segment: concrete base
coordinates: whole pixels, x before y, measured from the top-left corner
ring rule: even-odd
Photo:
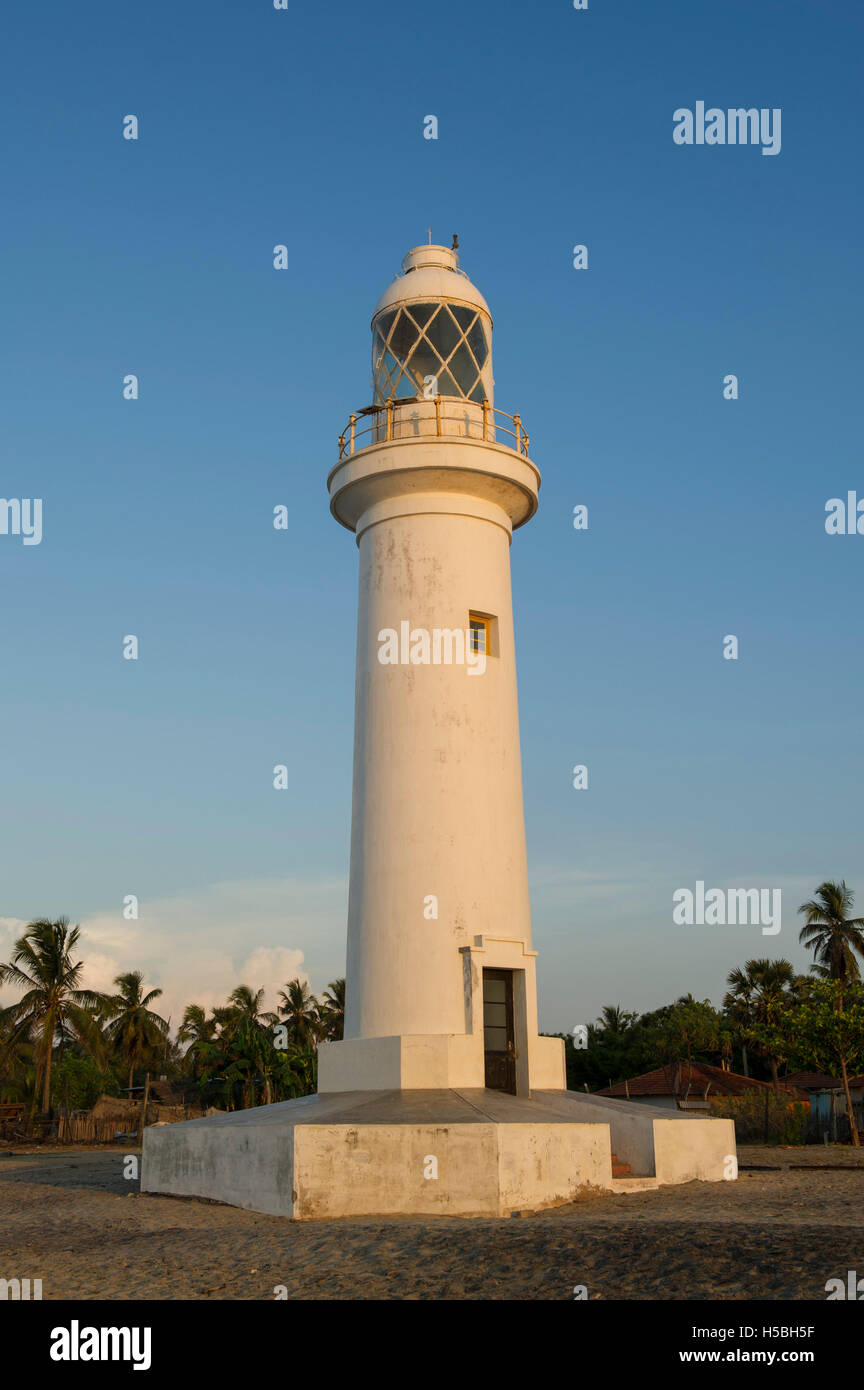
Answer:
[[[318,1051],[318,1094],[400,1090],[462,1091],[482,1087],[485,1071],[482,1031],[473,1034],[457,1035],[399,1035],[320,1043]],[[566,1089],[566,1070],[563,1038],[526,1034],[523,1046],[517,1054],[516,1069],[517,1094],[527,1097],[538,1090]]]
[[[731,1176],[729,1158],[735,1155],[734,1122],[684,1114],[664,1119],[653,1108],[561,1091],[534,1092],[529,1099],[487,1090],[440,1090],[422,1089],[319,1095],[219,1116],[144,1130],[141,1191],[206,1198],[253,1210],[302,1220],[362,1215],[506,1216],[513,1210],[537,1209],[567,1203],[586,1190],[629,1191],[612,1177],[611,1153],[651,1185],[697,1179],[716,1181]]]

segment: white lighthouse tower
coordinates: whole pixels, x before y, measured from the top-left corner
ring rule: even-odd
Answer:
[[[566,1091],[563,1040],[539,1035],[526,863],[509,556],[513,533],[535,514],[540,480],[520,418],[494,408],[490,309],[447,247],[428,245],[412,249],[372,315],[374,402],[350,416],[329,481],[332,513],[357,539],[359,571],[354,760],[345,1038],[319,1047],[317,1095],[144,1131],[142,1191],[204,1197],[300,1220],[363,1214],[495,1215],[565,1203],[585,1189],[632,1191],[665,1183],[734,1177],[734,1122]]]
[[[351,418],[329,479],[332,514],[357,537],[359,572],[354,766],[345,1041],[321,1047],[318,1090],[489,1087],[527,1096],[532,1088],[565,1088],[563,1041],[539,1037],[525,846],[510,568],[512,533],[535,514],[540,479],[520,419],[493,408],[492,318],[486,301],[460,268],[455,250],[430,244],[411,250],[372,314],[374,404]]]

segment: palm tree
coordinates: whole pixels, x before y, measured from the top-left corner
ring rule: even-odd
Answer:
[[[244,1108],[255,1101],[254,1087],[259,1080],[264,1082],[264,1103],[269,1104],[272,1098],[272,1081],[274,1058],[273,1027],[279,1021],[274,1013],[261,1011],[265,989],[254,990],[241,984],[232,991],[227,1005],[214,1011],[214,1016],[220,1026],[221,1067],[232,1092],[235,1085],[241,1085]]]
[[[774,960],[763,958],[747,961],[743,970],[735,967],[726,978],[729,991],[724,998],[723,1007],[745,1037],[751,1025],[767,1023],[770,1005],[777,1002],[794,989],[797,977],[791,963],[784,959]],[[779,1086],[777,1064],[779,1059],[762,1051],[770,1067],[775,1092]]]
[[[234,1022],[246,1021],[260,1024],[264,1026],[271,1026],[276,1020],[276,1016],[269,1012],[262,1012],[261,1006],[266,992],[263,988],[256,991],[245,985],[239,985],[230,994],[228,1002],[228,1010]]]
[[[854,904],[854,892],[843,882],[824,881],[817,889],[814,899],[802,904],[797,911],[805,917],[805,924],[799,935],[799,942],[815,952],[811,971],[820,978],[837,980],[840,986],[837,998],[837,1010],[842,1012],[845,986],[860,979],[860,971],[856,955],[864,957],[864,919],[847,916]],[[846,1064],[841,1061],[841,1073],[853,1146],[858,1146],[859,1139],[855,1122]]]
[[[190,1044],[185,1056],[192,1059],[195,1064],[196,1070],[200,1070],[203,1059],[216,1039],[217,1023],[214,1016],[207,1017],[206,1010],[196,1004],[188,1004],[185,1009],[177,1037],[178,1042]]]
[[[50,1105],[51,1065],[55,1036],[77,1038],[90,1053],[99,1048],[99,1030],[93,1015],[104,1005],[105,995],[79,988],[83,963],[72,959],[80,938],[80,926],[70,927],[66,917],[55,920],[38,919],[29,923],[23,935],[16,941],[10,962],[0,964],[0,983],[10,984],[24,990],[23,996],[0,1015],[9,1028],[9,1044],[13,1045],[27,1037],[35,1041],[36,1076],[31,1114],[35,1112],[40,1080],[42,1085],[42,1110],[48,1112]]]
[[[135,1069],[140,1068],[147,1052],[154,1051],[163,1045],[169,1029],[168,1022],[149,1008],[150,1004],[162,995],[161,989],[155,989],[143,994],[143,972],[131,971],[117,976],[114,981],[120,992],[109,998],[104,1006],[104,1012],[109,1021],[106,1034],[111,1044],[117,1048],[128,1067],[130,1099]]]
[[[0,1015],[0,1098],[21,1099],[24,1091],[32,1092],[34,1061],[34,1044],[29,1038],[14,1030],[14,1025],[5,1016],[5,1009]]]
[[[801,930],[798,941],[814,952],[814,963],[811,969],[822,978],[834,978],[844,983],[860,979],[860,972],[856,954],[864,958],[864,918],[854,918],[850,916],[854,901],[854,894],[844,882],[825,881],[818,887],[814,898],[799,907],[798,913],[804,915],[806,924]]]
[[[318,1014],[321,1036],[330,1041],[342,1040],[344,1033],[345,1009],[345,992],[346,982],[343,977],[329,983],[318,1007]]]
[[[638,1017],[637,1013],[623,1009],[620,1005],[606,1005],[602,1007],[596,1026],[599,1030],[613,1036],[624,1036],[630,1031]]]
[[[320,1030],[320,1024],[317,1004],[307,985],[296,978],[288,983],[285,990],[279,992],[280,1003],[278,1011],[285,1020],[291,1040],[299,1046],[307,1045],[314,1048],[317,1042]]]

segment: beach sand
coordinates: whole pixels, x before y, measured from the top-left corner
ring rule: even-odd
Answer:
[[[593,1299],[825,1300],[825,1281],[855,1268],[864,1277],[864,1152],[844,1147],[740,1148],[737,1182],[694,1183],[631,1195],[593,1195],[573,1204],[524,1217],[497,1220],[375,1218],[299,1223],[198,1200],[140,1195],[137,1180],[124,1179],[124,1155],[136,1150],[0,1147],[0,1277],[42,1279],[43,1299],[273,1300],[283,1285],[289,1299],[572,1299],[577,1284]]]

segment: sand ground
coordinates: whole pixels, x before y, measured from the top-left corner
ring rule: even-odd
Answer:
[[[139,1194],[137,1181],[124,1179],[124,1153],[134,1150],[68,1148],[32,1149],[0,1147],[0,1277],[42,1278],[44,1299],[272,1300],[283,1285],[289,1299],[573,1299],[574,1285],[585,1285],[590,1299],[825,1300],[825,1281],[855,1268],[864,1277],[864,1151],[836,1148],[739,1148],[740,1177],[736,1183],[695,1183],[632,1195],[600,1195],[529,1217],[500,1220],[360,1218],[318,1223],[297,1223],[201,1201]]]

